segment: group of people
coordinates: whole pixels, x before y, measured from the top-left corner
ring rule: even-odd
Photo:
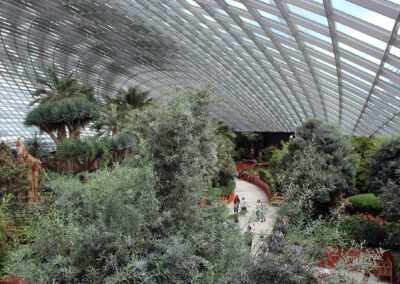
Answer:
[[[239,207],[241,211],[247,212],[247,203],[245,197],[242,197],[242,202],[240,199],[238,195],[236,195],[234,201],[234,213],[239,213]],[[257,220],[258,221],[265,222],[265,204],[263,203],[259,200],[257,200],[256,214]]]

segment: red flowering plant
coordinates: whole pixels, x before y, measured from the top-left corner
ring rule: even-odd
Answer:
[[[376,217],[371,214],[367,212],[363,212],[365,213],[359,213],[355,215],[365,219],[366,220],[374,221],[381,226],[387,225],[387,222],[381,217]]]

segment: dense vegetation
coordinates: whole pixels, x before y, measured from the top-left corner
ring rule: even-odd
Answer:
[[[8,146],[0,145],[0,194],[0,270],[7,274],[22,276],[27,283],[313,283],[322,281],[313,265],[321,260],[328,247],[343,247],[400,249],[400,181],[400,138],[377,140],[363,137],[349,138],[335,125],[315,119],[308,119],[291,140],[278,146],[264,145],[261,134],[249,132],[235,134],[223,123],[213,120],[211,111],[217,102],[209,89],[201,86],[171,88],[165,101],[149,99],[149,93],[133,87],[119,90],[116,95],[104,95],[104,106],[94,100],[92,86],[79,84],[72,74],[62,77],[49,70],[50,82],[40,81],[44,87],[34,93],[34,106],[24,123],[37,126],[52,137],[57,147],[58,170],[66,174],[44,172],[42,199],[36,206],[10,203],[11,197],[27,190],[26,166],[14,157]],[[233,225],[227,208],[217,201],[218,195],[231,193],[235,185],[233,178],[235,171],[233,158],[258,160],[260,167],[247,169],[271,186],[274,193],[283,192],[286,203],[280,208],[273,232],[282,234],[278,241],[269,244],[269,254],[252,255],[244,237]],[[98,136],[81,139],[81,130],[91,122]],[[379,256],[357,262],[357,269],[370,270]],[[42,152],[37,138],[30,145],[30,150],[39,158]],[[333,271],[328,281],[335,283],[346,276]],[[345,261],[342,269],[350,269]]]

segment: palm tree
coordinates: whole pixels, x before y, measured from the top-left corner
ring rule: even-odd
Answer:
[[[82,97],[92,101],[94,100],[93,91],[93,87],[89,85],[80,85],[77,80],[77,79],[73,77],[74,71],[63,77],[58,76],[54,69],[49,69],[48,72],[49,81],[41,79],[36,80],[38,83],[44,86],[34,91],[31,95],[36,99],[30,103],[30,105],[47,103],[67,98]]]
[[[98,132],[99,136],[106,135],[106,137],[112,137],[120,132],[123,126],[126,121],[125,116],[126,118],[126,111],[122,111],[118,112],[117,110],[118,106],[112,102],[107,108],[103,108],[100,115],[99,119],[91,127]]]
[[[145,92],[141,91],[139,87],[130,87],[126,90],[121,88],[115,96],[103,95],[103,97],[106,103],[105,109],[101,113],[100,117],[94,124],[92,128],[96,130],[101,135],[105,134],[112,137],[120,132],[126,124],[127,120],[127,116],[131,110],[137,109],[141,109],[145,106],[150,104],[152,100],[149,96],[150,92],[146,91]]]
[[[118,91],[117,95],[112,97],[107,95],[104,96],[105,100],[108,105],[114,104],[117,105],[117,111],[124,111],[128,109],[140,109],[152,102],[152,98],[149,98],[151,92],[147,91],[143,91],[138,87],[130,87],[126,90],[122,89],[122,88]]]

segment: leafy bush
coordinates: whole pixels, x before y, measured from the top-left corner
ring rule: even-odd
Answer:
[[[386,231],[386,237],[383,243],[383,246],[385,249],[400,250],[400,223],[398,222],[392,222],[394,223],[390,223],[385,227]]]
[[[390,220],[400,220],[400,185],[390,180],[386,185],[381,188],[380,193],[380,197],[382,205],[383,213],[386,218]]]
[[[112,156],[114,163],[118,163],[122,161],[127,153],[133,148],[134,142],[132,137],[126,133],[119,133],[112,137],[107,140],[108,144],[109,147],[112,152]]]
[[[84,282],[88,283],[102,280],[109,281],[119,273],[123,275],[129,270],[129,263],[134,267],[141,264],[134,261],[134,247],[140,244],[149,233],[149,226],[145,225],[157,210],[158,205],[153,192],[147,190],[149,185],[153,184],[151,171],[145,169],[137,170],[126,168],[119,168],[113,171],[105,170],[95,174],[90,184],[81,184],[79,180],[61,177],[53,181],[52,186],[57,189],[59,196],[51,206],[48,215],[41,218],[39,228],[34,243],[22,247],[11,256],[16,261],[8,267],[11,273],[19,275],[32,282]]]
[[[367,178],[366,161],[368,157],[375,149],[375,145],[376,139],[362,136],[357,137],[352,137],[351,142],[354,147],[354,151],[358,154],[360,158],[357,166],[356,173],[355,189],[354,193],[365,193],[368,191],[367,184]]]
[[[271,145],[267,147],[262,150],[263,156],[263,160],[265,161],[269,161],[271,158],[274,152],[274,151],[278,150],[277,146],[273,145]]]
[[[228,185],[223,186],[219,186],[218,189],[218,195],[220,195],[229,196],[232,192],[233,194],[236,185],[235,181],[231,181]]]
[[[0,198],[8,194],[12,194],[15,198],[19,193],[24,193],[28,191],[29,186],[28,177],[28,168],[24,163],[22,159],[14,159],[13,155],[9,146],[0,142]]]
[[[378,193],[382,187],[386,185],[389,180],[398,183],[398,178],[396,174],[396,170],[400,168],[400,137],[395,137],[384,140],[377,145],[376,149],[370,156],[367,161],[367,165],[366,166],[369,180],[368,181],[368,187],[371,192]]]
[[[386,236],[386,231],[381,220],[370,215],[362,214],[364,215],[352,215],[354,216],[344,218],[340,224],[340,229],[346,233],[348,238],[356,241],[360,243],[364,242],[366,246],[374,248],[378,247],[382,247]]]
[[[59,148],[59,154],[62,159],[67,160],[73,161],[79,168],[84,174],[84,182],[87,182],[87,172],[93,168],[93,164],[96,160],[102,162],[109,160],[109,149],[107,143],[103,140],[96,137],[90,137],[81,139],[71,138],[66,139],[60,143]]]
[[[8,239],[12,234],[13,230],[12,228],[8,210],[8,204],[9,200],[4,197],[0,200],[0,269],[1,271],[3,261],[8,249],[9,249],[9,244]]]
[[[367,193],[363,194],[360,194],[352,196],[351,195],[348,199],[353,205],[353,211],[358,212],[367,212],[371,213],[375,215],[379,215],[382,209],[381,204],[380,198],[372,193]]]
[[[385,229],[379,224],[376,222],[372,220],[366,220],[362,222],[361,222],[355,226],[356,236],[356,240],[361,243],[361,242],[365,241],[365,245],[369,247],[375,248],[378,247],[382,247],[383,243],[385,239],[386,235]]]
[[[354,186],[355,167],[357,160],[349,140],[336,125],[325,123],[316,119],[311,119],[306,121],[295,138],[290,140],[287,151],[282,159],[287,163],[287,167],[283,181],[283,190],[288,200],[303,200],[304,202],[298,204],[298,212],[294,215],[303,214],[306,219],[312,216],[316,216],[320,214],[328,214],[330,209],[338,205],[337,201],[340,195],[350,193]]]
[[[269,173],[267,170],[261,169],[257,172],[259,173],[259,177],[262,181],[266,181],[266,178],[271,175]]]

